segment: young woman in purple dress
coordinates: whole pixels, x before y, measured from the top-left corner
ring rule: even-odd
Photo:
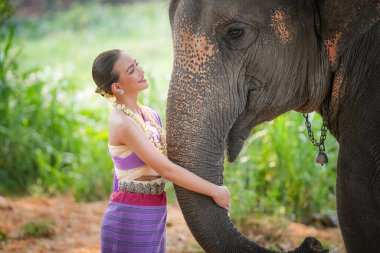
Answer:
[[[165,252],[166,230],[166,194],[164,190],[164,178],[182,187],[211,197],[219,206],[228,210],[230,203],[230,195],[226,187],[213,184],[203,179],[170,161],[166,155],[166,138],[159,115],[149,107],[138,104],[137,100],[139,92],[149,87],[144,75],[144,71],[132,57],[123,51],[119,50],[109,50],[98,55],[94,61],[92,69],[92,75],[97,87],[96,92],[111,100],[115,108],[110,115],[108,148],[114,164],[114,189],[104,215],[101,227],[101,249],[103,253],[110,252],[136,253],[153,252]]]

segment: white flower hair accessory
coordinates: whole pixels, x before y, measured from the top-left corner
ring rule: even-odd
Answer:
[[[116,98],[114,94],[110,94],[106,92],[103,90],[102,90],[98,87],[94,90],[96,91],[94,92],[99,94],[108,100],[112,102],[112,103],[116,101]]]

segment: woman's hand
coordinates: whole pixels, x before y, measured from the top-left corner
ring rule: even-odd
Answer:
[[[229,211],[230,205],[230,193],[227,188],[226,186],[218,186],[217,185],[216,190],[212,197],[216,204],[225,209],[228,211]]]

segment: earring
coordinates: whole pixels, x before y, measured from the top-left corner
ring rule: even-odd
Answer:
[[[116,90],[118,91],[118,93],[122,95],[123,93],[124,95],[124,90],[120,89]]]

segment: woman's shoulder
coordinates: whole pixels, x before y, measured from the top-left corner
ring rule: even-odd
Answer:
[[[110,116],[109,120],[109,124],[110,128],[113,128],[120,129],[120,127],[127,127],[132,124],[133,124],[133,119],[132,119],[129,117],[125,117],[125,115],[122,111],[118,110],[113,110]]]

